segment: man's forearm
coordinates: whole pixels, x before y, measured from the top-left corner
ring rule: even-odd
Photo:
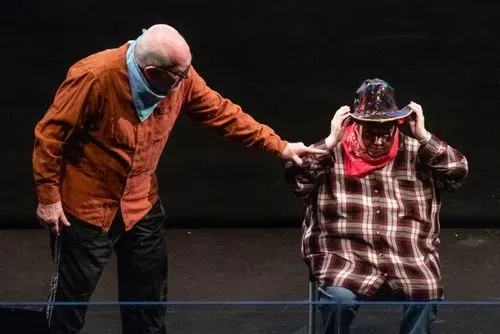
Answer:
[[[250,115],[243,112],[240,106],[225,98],[215,91],[209,88],[201,77],[200,77],[193,68],[192,76],[186,88],[186,101],[184,105],[184,111],[193,119],[214,129],[225,137],[241,143],[247,147],[255,147],[280,157],[288,143],[283,140],[268,126],[260,123],[253,119]]]
[[[329,135],[326,139],[325,137],[325,145],[328,150],[332,150],[334,148],[338,145],[339,141],[335,139],[333,135]]]

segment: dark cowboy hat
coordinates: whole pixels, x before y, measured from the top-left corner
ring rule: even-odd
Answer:
[[[383,122],[392,121],[406,117],[412,112],[411,109],[407,108],[400,109],[397,107],[394,90],[388,83],[380,79],[366,79],[356,92],[358,96],[354,101],[354,111],[350,113],[353,118],[360,121],[373,122]]]

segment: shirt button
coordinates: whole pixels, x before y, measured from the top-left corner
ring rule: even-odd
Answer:
[[[380,235],[380,232],[378,231],[376,231],[376,235]]]
[[[378,191],[376,188],[374,191],[377,195]]]
[[[378,255],[379,257],[383,257],[384,255],[381,251]]]
[[[383,273],[383,276],[386,277],[388,276],[388,273]]]
[[[376,210],[376,213],[379,214],[380,212],[380,210]]]

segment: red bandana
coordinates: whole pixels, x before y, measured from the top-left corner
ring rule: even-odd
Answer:
[[[373,158],[368,155],[363,147],[359,143],[355,129],[355,124],[351,124],[346,129],[342,139],[343,155],[346,176],[352,176],[361,177],[376,169],[384,166],[394,159],[397,153],[399,144],[399,130],[396,126],[394,137],[395,136],[392,146],[388,153],[378,158]]]

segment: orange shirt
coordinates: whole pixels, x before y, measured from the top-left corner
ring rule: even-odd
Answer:
[[[126,230],[130,228],[148,212],[157,200],[158,190],[155,172],[160,156],[179,113],[184,112],[197,121],[218,129],[224,136],[243,143],[246,147],[255,147],[261,150],[278,155],[284,150],[287,142],[280,139],[271,128],[257,122],[238,106],[209,88],[192,66],[189,71],[189,75],[176,90],[168,94],[151,115],[143,123],[139,120],[133,104],[126,63],[127,44],[118,48],[102,51],[79,61],[69,69],[66,79],[58,89],[53,103],[35,129],[35,142],[33,154],[33,165],[38,201],[42,203],[53,203],[61,200],[66,211],[84,221],[108,230],[117,212],[121,208]]]

